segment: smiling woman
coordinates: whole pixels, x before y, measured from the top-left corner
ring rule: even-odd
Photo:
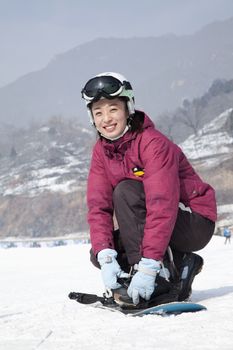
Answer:
[[[214,231],[216,216],[216,204],[214,190],[200,179],[179,147],[173,143],[157,130],[151,120],[144,112],[135,110],[133,89],[129,81],[119,73],[107,72],[98,75],[88,81],[82,90],[82,96],[85,101],[91,122],[99,134],[99,138],[94,147],[88,179],[87,199],[88,205],[88,219],[92,246],[91,261],[96,267],[100,267],[105,288],[111,290],[116,302],[124,303],[131,307],[140,307],[146,303],[153,303],[173,301],[177,300],[182,301],[189,297],[193,280],[203,267],[203,258],[192,252],[202,249],[210,240]],[[119,230],[114,226],[115,217]]]

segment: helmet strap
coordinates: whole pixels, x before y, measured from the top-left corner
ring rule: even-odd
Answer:
[[[128,99],[127,102],[126,102],[129,114],[129,116],[134,115],[135,111],[135,109],[134,105],[131,100]]]

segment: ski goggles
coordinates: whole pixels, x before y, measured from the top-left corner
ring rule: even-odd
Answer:
[[[98,99],[102,96],[108,98],[113,98],[117,96],[121,96],[122,92],[125,90],[132,90],[132,88],[129,82],[125,81],[123,83],[116,78],[111,76],[98,76],[100,77],[95,77],[89,80],[84,87],[81,92],[83,98],[88,101],[90,102]]]

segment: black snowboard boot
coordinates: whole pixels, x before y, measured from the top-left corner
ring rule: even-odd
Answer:
[[[155,284],[156,284],[155,290],[151,296],[150,300],[146,301],[140,297],[140,301],[138,305],[134,305],[132,300],[127,293],[127,289],[130,283],[131,278],[127,279],[118,279],[118,281],[121,285],[121,287],[112,291],[113,297],[116,303],[123,308],[134,308],[141,309],[165,303],[177,301],[180,290],[180,281],[179,274],[175,266],[173,259],[173,255],[169,246],[165,255],[163,263],[163,267],[158,275],[157,275]],[[135,273],[138,271],[133,270],[132,275]]]
[[[180,292],[178,298],[179,301],[183,301],[188,299],[190,297],[192,290],[191,286],[195,277],[202,269],[204,262],[201,256],[198,255],[194,253],[186,253],[183,258],[180,275],[181,287]]]

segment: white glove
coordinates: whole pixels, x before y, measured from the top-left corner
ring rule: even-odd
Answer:
[[[101,271],[102,277],[104,284],[107,289],[116,289],[121,287],[121,286],[117,281],[117,277],[124,278],[128,278],[129,274],[124,272],[121,268],[116,259],[117,255],[117,252],[113,249],[103,249],[98,253],[97,258],[98,261],[101,267]]]
[[[153,259],[143,258],[142,257],[139,263],[139,264],[134,267],[138,270],[136,273],[133,277],[127,291],[128,295],[133,299],[133,302],[136,306],[139,302],[139,297],[141,296],[144,300],[149,300],[154,290],[155,286],[155,281],[157,273],[160,271],[161,266],[161,262]]]

